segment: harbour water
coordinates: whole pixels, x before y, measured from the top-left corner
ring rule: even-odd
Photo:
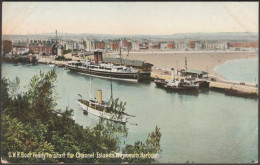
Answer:
[[[137,117],[131,118],[127,124],[129,131],[128,138],[121,139],[127,144],[132,144],[138,140],[145,141],[149,133],[153,131],[156,125],[159,126],[162,134],[161,145],[162,152],[158,162],[163,163],[184,163],[188,160],[197,163],[249,163],[258,159],[258,100],[230,96],[226,96],[225,94],[212,91],[205,91],[198,94],[200,95],[192,95],[173,93],[169,93],[162,89],[156,87],[154,83],[134,83],[118,81],[113,81],[113,97],[119,97],[121,101],[126,101],[126,112]],[[97,96],[97,90],[101,88],[103,95],[103,99],[109,98],[110,94],[110,81],[105,79],[95,78],[91,78],[92,84],[92,89],[90,83],[90,77],[69,71],[62,68],[56,68],[58,77],[56,85],[59,98],[57,108],[65,109],[67,105],[74,110],[74,119],[80,124],[84,126],[93,126],[98,122],[98,118],[90,114],[86,116],[82,112],[81,108],[76,102],[79,93],[86,98],[89,92],[93,96]],[[21,79],[21,90],[25,90],[24,86],[27,85],[31,77],[41,71],[46,72],[53,68],[46,65],[38,65],[34,66],[22,65],[16,66],[4,63],[2,66],[2,75],[12,80],[17,76]],[[217,70],[225,76],[230,76],[234,73],[227,69],[225,73],[221,71],[221,66]],[[247,78],[248,81],[253,81],[257,75],[253,75],[252,79]],[[250,60],[247,69],[251,71]],[[223,67],[227,67],[225,63]]]
[[[258,59],[253,58],[250,58],[246,59],[239,59],[226,61],[225,63],[215,68],[215,71],[225,77],[226,79],[238,81],[253,83],[257,83],[258,81]]]

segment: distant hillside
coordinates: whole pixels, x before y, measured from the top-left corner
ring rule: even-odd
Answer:
[[[58,38],[67,39],[83,39],[81,38],[87,39],[85,38],[94,39],[110,39],[129,38],[144,39],[165,40],[217,40],[237,40],[235,41],[242,40],[258,40],[258,33],[246,32],[232,32],[210,33],[181,33],[169,35],[120,35],[100,34],[96,34],[84,33],[80,34],[72,33],[59,33],[58,31]],[[10,40],[16,40],[37,39],[42,39],[55,38],[55,32],[51,33],[46,33],[30,35],[4,35],[3,38],[6,38]]]
[[[185,39],[202,40],[258,40],[258,33],[246,32],[224,32],[220,33],[195,33],[179,34],[175,34],[171,35],[172,38],[177,39]]]

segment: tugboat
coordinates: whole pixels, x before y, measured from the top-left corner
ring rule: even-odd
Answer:
[[[100,90],[98,90],[98,99],[96,98],[90,98],[90,100],[82,99],[82,98],[77,100],[83,110],[84,113],[86,114],[90,113],[96,116],[109,120],[113,121],[118,123],[125,124],[129,118],[134,117],[136,116],[130,115],[122,111],[115,110],[115,107],[113,102],[112,87],[112,81],[111,84],[111,96],[109,101],[103,101],[102,98],[102,91]]]
[[[182,91],[180,90],[184,91],[182,90],[191,91],[198,91],[199,87],[199,83],[194,83],[196,82],[188,81],[183,79],[180,81],[172,81],[166,84],[165,87],[165,88],[169,90]]]
[[[197,83],[197,82],[185,79],[181,79],[180,81],[175,80],[175,75],[174,68],[171,68],[172,80],[167,82],[168,83],[164,85],[164,86],[166,90],[183,91],[198,91],[199,87],[199,83]]]

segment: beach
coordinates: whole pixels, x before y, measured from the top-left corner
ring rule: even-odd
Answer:
[[[184,69],[185,67],[185,57],[187,57],[187,65],[188,69],[202,70],[216,76],[222,77],[221,75],[217,74],[214,70],[215,67],[224,63],[225,61],[230,60],[236,59],[253,58],[258,58],[258,53],[256,52],[201,52],[180,52],[174,51],[176,52],[129,52],[129,54],[127,57],[127,52],[122,52],[122,57],[127,59],[138,60],[142,60],[146,62],[150,63],[154,65],[154,68],[158,68],[168,70],[170,70],[170,68],[180,69]],[[115,57],[119,53],[117,52],[111,52],[113,53],[109,53],[105,54],[105,57]]]

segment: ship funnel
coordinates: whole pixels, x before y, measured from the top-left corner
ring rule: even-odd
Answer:
[[[102,52],[98,51],[94,52],[94,57],[95,65],[98,65],[100,61],[101,63],[103,60],[103,56]]]
[[[174,68],[171,68],[171,76],[173,82],[175,79],[175,75]]]
[[[98,52],[98,60],[99,62],[103,62],[103,56],[102,52]]]
[[[98,90],[98,103],[101,104],[102,102],[102,90]]]
[[[97,51],[95,52],[94,53],[94,57],[95,65],[98,65],[100,63],[98,62],[103,62],[103,56],[102,52],[98,51]]]

